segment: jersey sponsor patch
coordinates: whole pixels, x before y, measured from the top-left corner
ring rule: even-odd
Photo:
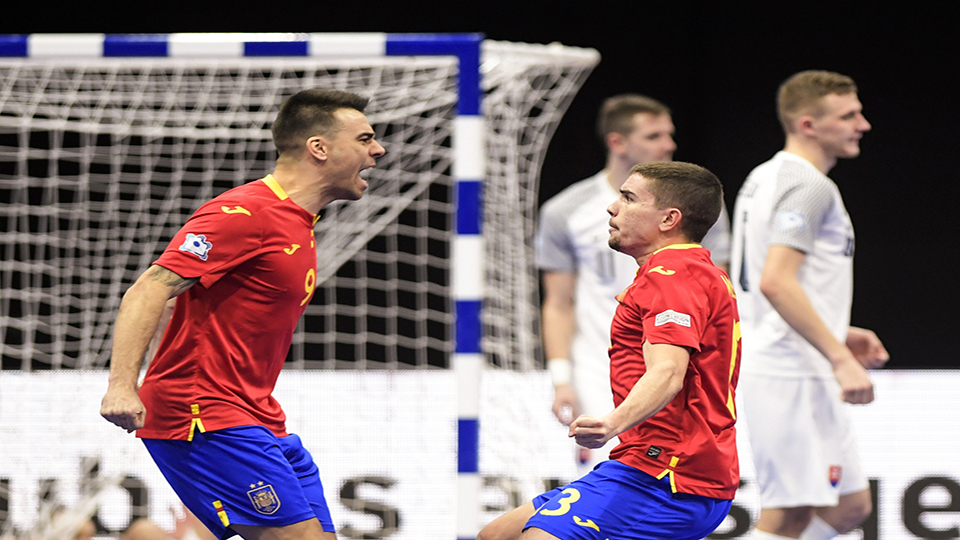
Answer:
[[[249,498],[255,510],[259,513],[269,515],[274,513],[280,508],[280,501],[272,485],[268,484],[264,485],[264,482],[261,481],[256,484],[250,484],[251,490],[247,492]]]
[[[199,236],[192,233],[187,233],[185,241],[178,249],[198,256],[201,260],[206,261],[208,257],[208,253],[212,248],[212,243],[207,241],[205,235],[201,234]]]
[[[803,214],[793,211],[780,211],[775,216],[775,223],[779,230],[784,231],[800,229],[799,230],[805,229],[805,218]]]
[[[691,317],[687,314],[677,312],[673,310],[667,310],[656,315],[655,322],[655,326],[661,326],[670,323],[678,324],[678,325],[686,327],[691,327]]]

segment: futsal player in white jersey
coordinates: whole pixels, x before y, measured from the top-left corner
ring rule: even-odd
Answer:
[[[854,81],[844,75],[822,71],[805,71],[788,78],[778,92],[779,115],[787,137],[784,149],[752,171],[739,192],[734,206],[732,276],[737,292],[742,324],[741,412],[747,426],[760,490],[761,514],[752,537],[757,540],[788,538],[828,539],[857,527],[872,511],[868,480],[861,471],[848,404],[865,404],[874,400],[873,385],[865,368],[881,367],[889,356],[874,332],[850,326],[854,244],[853,227],[836,184],[826,175],[839,159],[859,156],[859,140],[871,127],[864,117]]]
[[[573,184],[546,202],[541,209],[536,245],[538,266],[541,270],[544,295],[541,317],[544,349],[555,390],[554,413],[565,426],[581,414],[603,415],[612,405],[608,357],[610,326],[617,304],[615,297],[631,284],[638,269],[635,259],[608,248],[608,206],[620,197],[619,191],[634,165],[658,161],[671,161],[676,147],[673,137],[674,129],[669,109],[659,101],[638,94],[626,94],[607,98],[601,108],[596,128],[607,149],[606,167],[596,175]],[[721,215],[701,243],[710,251],[714,263],[726,271],[730,250],[730,225],[726,209],[722,208]],[[578,477],[606,458],[618,441],[615,437],[601,449],[589,450],[571,443],[571,452],[578,456]]]

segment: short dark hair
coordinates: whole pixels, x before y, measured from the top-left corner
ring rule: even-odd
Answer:
[[[625,135],[629,134],[633,129],[633,119],[636,114],[647,113],[656,116],[670,113],[670,109],[660,101],[644,95],[636,94],[620,94],[606,99],[601,107],[597,122],[597,132],[602,141],[610,133],[619,133]]]
[[[721,182],[712,172],[695,164],[680,162],[652,162],[633,166],[630,175],[639,175],[651,181],[648,185],[650,191],[654,196],[658,208],[666,208],[670,207],[679,209],[682,215],[680,230],[691,242],[700,242],[719,217],[723,203],[723,190]]]
[[[814,116],[821,116],[824,112],[821,107],[823,97],[831,94],[844,95],[857,92],[857,88],[852,78],[835,72],[816,70],[809,70],[794,74],[781,84],[778,90],[777,100],[778,116],[786,134],[793,130],[793,122],[800,116],[807,114]]]
[[[272,134],[277,151],[281,154],[299,150],[304,140],[315,135],[328,135],[341,127],[333,114],[338,110],[348,108],[363,112],[370,99],[353,93],[338,90],[320,89],[308,89],[299,92],[286,99],[282,105],[272,126]]]

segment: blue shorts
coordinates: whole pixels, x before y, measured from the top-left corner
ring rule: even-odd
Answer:
[[[607,539],[666,540],[698,540],[705,537],[717,528],[731,509],[732,501],[672,492],[668,478],[659,480],[634,468],[613,460],[601,463],[591,472],[568,485],[548,492],[534,498],[533,503],[537,511],[526,523],[525,528],[536,527],[564,540],[603,540]]]
[[[216,537],[223,538],[236,533],[228,528],[234,524],[268,527],[278,527],[292,524],[316,517],[325,531],[333,532],[334,528],[325,499],[317,467],[297,435],[277,437],[263,426],[245,426],[195,434],[193,441],[149,439],[141,439],[160,470],[181,500]]]

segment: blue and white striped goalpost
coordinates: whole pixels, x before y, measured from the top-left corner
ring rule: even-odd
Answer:
[[[0,57],[61,58],[127,57],[226,58],[276,56],[292,57],[423,56],[455,56],[459,62],[458,99],[453,138],[453,173],[456,186],[455,207],[456,212],[451,277],[455,318],[455,346],[452,363],[458,382],[458,474],[457,539],[474,539],[479,529],[481,480],[479,474],[479,383],[484,361],[480,344],[482,330],[480,316],[484,285],[481,194],[485,169],[484,119],[481,109],[483,94],[481,87],[480,62],[482,34],[451,34],[317,33],[313,34],[177,33],[143,35],[125,34],[40,34],[0,36]]]

